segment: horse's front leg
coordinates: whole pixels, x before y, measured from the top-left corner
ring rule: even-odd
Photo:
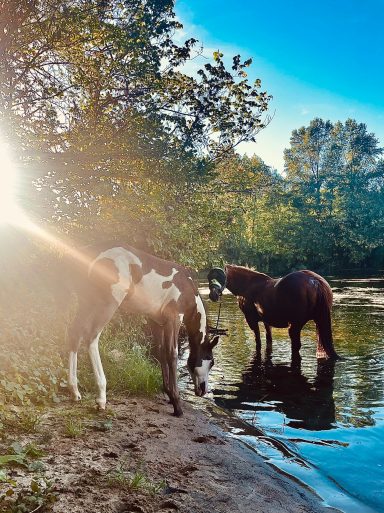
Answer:
[[[172,320],[167,323],[164,329],[164,344],[165,366],[167,367],[168,375],[168,393],[170,401],[174,408],[174,414],[177,418],[183,415],[177,382],[178,343],[178,337],[180,326],[179,320]],[[163,373],[163,379],[164,377],[164,371]]]
[[[256,346],[257,351],[261,351],[261,339],[259,326],[258,321],[259,323],[259,315],[253,303],[252,303],[245,298],[241,296],[238,299],[239,308],[241,309],[250,328],[254,332],[255,336]]]
[[[161,366],[163,383],[163,390],[169,397],[169,369],[167,360],[166,355],[166,349],[164,346],[164,326],[160,325],[156,321],[149,320],[151,328],[153,340],[152,347],[152,354],[159,362]]]
[[[268,350],[272,351],[272,330],[271,326],[264,322],[264,324],[266,335],[266,342]]]

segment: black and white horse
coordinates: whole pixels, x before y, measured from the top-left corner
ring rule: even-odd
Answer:
[[[203,396],[208,390],[208,375],[213,363],[212,349],[218,342],[219,336],[209,339],[208,335],[206,314],[202,300],[188,271],[183,267],[175,263],[161,259],[127,245],[110,245],[88,247],[77,254],[77,259],[72,260],[75,267],[75,288],[78,298],[78,310],[69,331],[69,385],[75,400],[81,400],[77,379],[77,355],[79,346],[82,342],[87,345],[97,385],[99,390],[97,401],[99,408],[104,409],[106,405],[106,380],[99,352],[98,345],[101,332],[119,307],[128,313],[146,315],[150,321],[161,364],[164,388],[174,408],[174,415],[181,416],[182,410],[177,383],[178,337],[180,326],[184,322],[188,335],[190,352],[187,364],[193,381],[196,395]]]

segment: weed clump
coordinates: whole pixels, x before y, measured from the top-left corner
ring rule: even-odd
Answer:
[[[156,483],[150,479],[142,469],[137,469],[133,471],[129,471],[126,467],[125,462],[121,462],[107,474],[107,481],[110,486],[131,491],[138,490],[154,495],[163,492],[166,486],[166,481],[161,481]]]
[[[161,390],[162,384],[161,372],[157,363],[151,356],[151,346],[149,338],[145,334],[143,320],[130,318],[129,322],[122,316],[118,316],[115,320],[105,328],[100,343],[100,353],[107,380],[107,387],[109,392],[148,396],[153,396]],[[94,391],[94,379],[90,365],[82,365],[79,373],[80,385],[88,392]],[[84,354],[80,361],[87,360]]]
[[[32,432],[38,430],[39,414],[33,411],[32,407],[38,405],[42,406],[61,401],[67,393],[67,366],[64,335],[59,328],[63,326],[53,315],[52,311],[47,308],[45,323],[39,314],[36,319],[36,325],[30,317],[22,329],[20,318],[4,322],[4,329],[0,335],[0,412],[2,410],[3,426],[0,422],[0,430],[7,422],[14,425],[17,431]],[[104,331],[100,343],[100,352],[108,384],[108,392],[152,396],[161,389],[161,375],[158,365],[150,355],[150,342],[143,329],[144,320],[131,318],[128,320],[119,315]],[[86,349],[84,346],[79,353],[79,380],[82,391],[95,393],[94,379]],[[57,333],[48,326],[48,319],[55,326],[56,321]],[[26,413],[25,407],[31,407]]]

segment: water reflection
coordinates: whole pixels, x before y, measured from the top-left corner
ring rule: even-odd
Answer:
[[[309,322],[302,332],[301,361],[291,361],[290,341],[286,330],[273,330],[273,353],[266,352],[264,343],[262,353],[256,353],[253,332],[248,328],[233,296],[224,296],[221,314],[221,327],[229,328],[229,336],[223,338],[215,353],[216,364],[212,372],[211,386],[215,402],[232,411],[247,423],[284,444],[297,455],[313,465],[328,479],[339,484],[352,495],[359,497],[362,501],[384,511],[384,450],[382,443],[384,432],[384,305],[384,280],[330,280],[334,293],[333,325],[335,348],[346,360],[336,362],[316,361],[316,336],[314,326]],[[211,324],[216,322],[217,304],[207,303]],[[325,485],[316,481],[319,493]],[[290,472],[302,476],[290,467]],[[282,469],[287,464],[280,460]]]
[[[301,363],[300,359],[293,360],[289,365],[280,363],[274,364],[270,353],[266,352],[263,357],[258,351],[242,374],[242,381],[237,384],[237,390],[232,394],[232,398],[219,400],[221,395],[225,395],[226,391],[215,388],[213,392],[217,402],[223,406],[232,410],[238,410],[244,408],[244,402],[248,410],[258,411],[260,408],[277,410],[286,416],[286,425],[311,430],[326,430],[334,427],[335,419],[335,404],[333,398],[333,384],[335,368],[335,362],[325,361],[318,361],[315,377],[313,381],[301,373]]]

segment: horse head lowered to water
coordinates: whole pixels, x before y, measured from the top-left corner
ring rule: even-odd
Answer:
[[[226,265],[224,271],[226,280],[220,279],[211,280],[209,275],[210,296],[211,300],[217,300],[225,287],[239,298],[239,306],[243,313],[249,326],[255,333],[256,345],[259,350],[261,342],[258,324],[261,320],[265,325],[268,345],[272,345],[271,327],[282,328],[288,327],[293,356],[298,356],[301,345],[300,337],[303,326],[310,320],[315,321],[317,332],[317,358],[324,358],[337,359],[339,355],[334,351],[331,322],[332,291],[326,280],[314,272],[306,270],[293,272],[279,279],[274,279],[267,275],[242,266],[232,265]]]
[[[98,344],[101,332],[119,307],[128,313],[141,314],[149,318],[161,365],[164,389],[170,399],[176,416],[182,416],[182,410],[177,383],[178,337],[180,326],[184,322],[188,335],[190,352],[187,365],[193,381],[196,395],[203,396],[208,390],[208,375],[213,363],[212,349],[217,344],[219,337],[208,338],[206,314],[202,300],[188,271],[183,267],[175,263],[161,259],[127,245],[109,245],[91,246],[77,253],[80,257],[70,266],[75,268],[74,288],[78,298],[78,309],[69,331],[69,385],[75,400],[81,399],[77,381],[77,354],[80,343],[84,342],[88,347],[90,357],[99,392],[97,402],[100,408],[104,410],[106,403],[106,380],[99,353]]]

